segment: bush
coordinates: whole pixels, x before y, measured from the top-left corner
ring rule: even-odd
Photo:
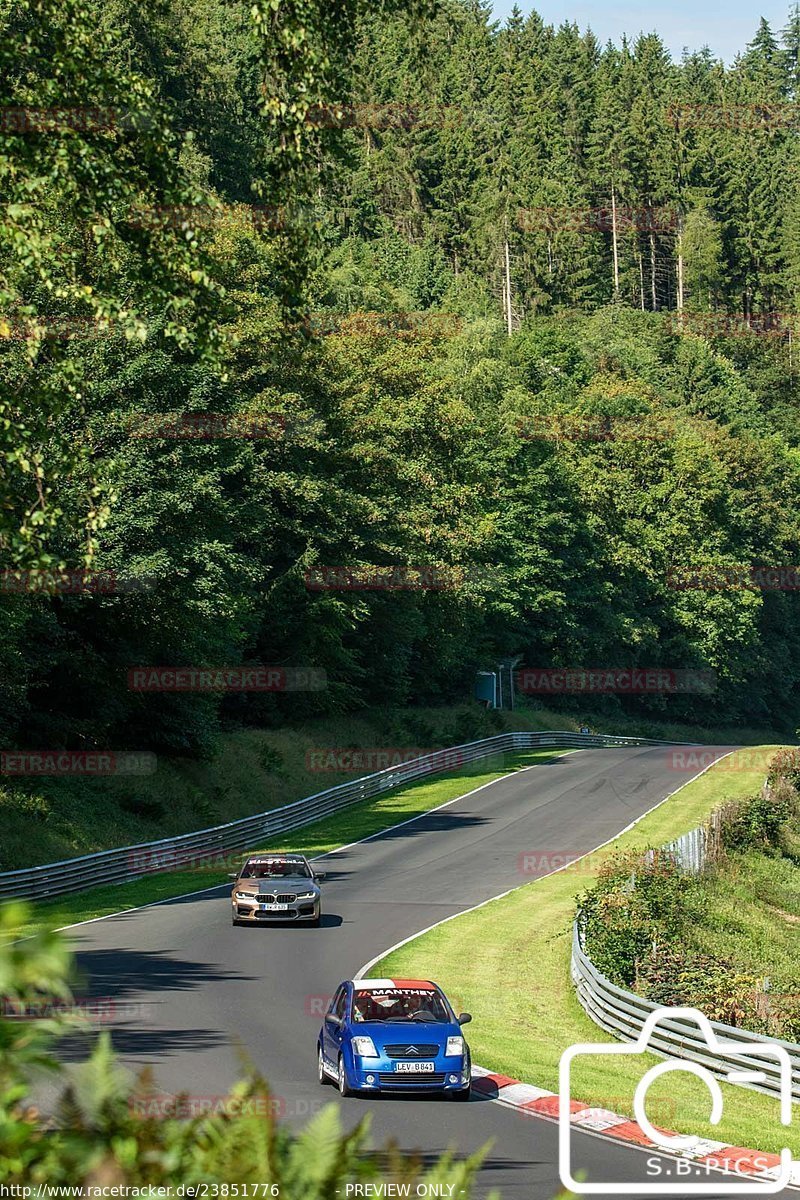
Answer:
[[[729,850],[742,850],[756,846],[780,848],[783,825],[797,812],[797,796],[793,787],[784,780],[778,779],[772,789],[748,799],[724,805],[718,810],[719,831],[722,846]]]
[[[118,802],[120,807],[123,811],[155,821],[163,820],[166,810],[162,800],[144,797],[134,792],[125,792],[119,795]]]
[[[643,997],[664,1006],[689,1006],[698,1008],[710,1018],[734,1026],[755,1030],[757,1019],[757,997],[762,983],[757,977],[741,971],[733,961],[706,954],[698,953],[684,946],[656,943],[639,963],[634,990]]]
[[[796,790],[800,791],[800,748],[792,748],[778,751],[770,762],[767,777],[767,783],[770,788],[775,787],[782,780],[787,782]]]
[[[653,942],[678,940],[690,914],[692,896],[698,885],[696,881],[682,870],[668,851],[638,850],[615,856],[604,865],[593,888],[584,894],[579,901],[578,914],[584,928],[587,951],[598,969],[621,986],[634,987],[640,963],[649,955]]]
[[[454,722],[448,738],[448,744],[457,745],[464,744],[491,736],[498,731],[497,720],[502,724],[502,719],[497,711],[484,709],[477,704],[461,709],[456,713]],[[495,722],[490,718],[489,713],[495,717]]]
[[[280,752],[273,748],[267,745],[262,745],[258,752],[258,760],[260,768],[267,773],[273,773],[280,774],[284,765],[284,759]]]
[[[613,981],[660,1005],[695,1007],[722,1023],[790,1040],[800,1039],[800,995],[793,980],[773,981],[772,991],[764,991],[764,981],[732,960],[696,950],[695,924],[701,924],[700,913],[706,880],[682,871],[668,851],[633,851],[610,860],[599,875],[595,886],[579,900],[578,915],[584,926],[587,951],[597,967]],[[777,754],[770,765],[770,785],[761,793],[741,801],[729,801],[715,810],[708,823],[706,879],[712,863],[726,869],[724,852],[757,851],[795,858],[791,842],[798,824],[791,819],[800,813],[800,795],[795,784],[800,775],[800,752],[790,751]],[[771,891],[760,899],[772,904],[782,900]]]

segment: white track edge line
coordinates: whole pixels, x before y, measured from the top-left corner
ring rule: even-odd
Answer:
[[[628,1142],[621,1139],[615,1139],[604,1132],[576,1126],[571,1128],[574,1133],[614,1143],[621,1148],[632,1150],[652,1156],[658,1156],[668,1162],[674,1162],[676,1158],[664,1149],[660,1149],[654,1144],[650,1147],[642,1146],[635,1142]],[[742,1174],[734,1169],[727,1170],[721,1167],[703,1164],[703,1172],[712,1171],[725,1177],[732,1177],[742,1180]],[[524,1109],[525,1115],[554,1124],[558,1124],[558,1118],[545,1113],[538,1113]],[[484,1097],[481,1103],[487,1099],[506,1108],[520,1110],[518,1106],[509,1101],[504,1101],[498,1097]],[[800,1190],[800,1183],[788,1183],[786,1189]],[[648,1185],[643,1184],[643,1189]]]
[[[486,788],[541,765],[541,763],[534,763],[487,782],[463,794],[405,820],[350,843],[313,857],[310,861],[315,862],[376,838],[387,832],[419,820],[433,813],[441,810]],[[229,886],[226,882],[208,886],[208,887],[146,903],[96,917],[87,919],[57,928],[57,933],[87,924],[94,923],[174,901],[189,898]],[[564,755],[580,751],[583,747],[564,749]],[[28,940],[35,935],[28,935],[16,941]],[[558,747],[547,747],[551,752],[558,751]],[[531,747],[534,751],[542,747]],[[585,749],[593,749],[596,747],[585,747]]]
[[[475,905],[451,915],[407,937],[375,956],[359,969],[355,978],[367,977],[369,970],[382,959],[417,938],[450,921],[478,910],[487,905],[501,899],[524,887],[534,886],[543,880],[574,866],[585,858],[610,844],[634,828],[637,824],[659,808],[675,795],[704,774],[719,762],[735,752],[735,748],[722,755],[671,792],[613,836],[584,854],[568,863],[532,880],[516,885],[499,894],[488,898]]]

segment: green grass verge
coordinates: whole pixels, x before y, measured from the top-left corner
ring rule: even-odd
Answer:
[[[407,715],[390,710],[361,717],[353,715],[312,720],[292,729],[230,731],[219,737],[213,753],[199,761],[158,755],[155,773],[144,776],[0,778],[0,871],[49,863],[118,846],[162,839],[217,825],[278,807],[370,772],[370,767],[320,772],[310,754],[335,748],[438,747],[488,736],[506,727],[502,719],[494,719],[476,705],[474,709],[446,708]]]
[[[314,771],[308,752],[338,748],[358,749],[447,747],[508,730],[578,729],[585,721],[596,731],[674,740],[742,744],[777,740],[777,735],[748,729],[724,730],[634,718],[612,707],[601,715],[590,715],[576,707],[574,712],[557,712],[536,706],[529,698],[521,696],[517,712],[488,712],[475,703],[422,709],[386,709],[322,718],[272,730],[240,729],[220,734],[213,751],[202,761],[159,755],[156,772],[145,777],[0,778],[0,871],[53,862],[110,848],[167,838],[266,811],[367,773],[369,769]]]
[[[475,1061],[486,1067],[558,1092],[558,1066],[562,1052],[572,1044],[614,1041],[588,1018],[576,999],[569,973],[572,922],[576,898],[595,878],[604,854],[600,851],[567,870],[521,887],[507,896],[450,921],[388,955],[372,969],[377,976],[431,977],[442,985],[459,1008],[474,1014],[469,1030]],[[778,1103],[749,1090],[724,1084],[725,1115],[721,1126],[708,1124],[709,1096],[701,1082],[692,1076],[671,1074],[650,1088],[648,1113],[655,1124],[681,1132],[699,1133],[719,1141],[776,1153],[786,1144],[800,1155],[800,1134],[779,1124]],[[752,795],[764,781],[762,765],[733,772],[722,763],[682,789],[609,846],[605,853],[636,847],[658,846],[698,825],[722,801]],[[574,1062],[572,1094],[579,1099],[632,1117],[632,1096],[643,1072],[660,1060],[647,1054],[641,1058],[584,1058]]]
[[[509,755],[498,754],[454,772],[424,780],[393,790],[380,797],[357,803],[339,813],[299,830],[291,840],[291,848],[312,857],[362,839],[434,808],[504,775],[571,752],[548,748]],[[161,901],[228,881],[227,867],[222,870],[186,870],[156,874],[125,883],[102,886],[30,906],[29,920],[12,930],[13,937],[25,937],[45,928],[58,928],[150,903]],[[287,835],[282,835],[281,840],[254,846],[252,850],[288,848]],[[236,861],[244,856],[233,854]]]
[[[729,852],[721,868],[704,879],[702,891],[702,918],[692,929],[693,948],[720,957],[733,957],[738,967],[748,974],[769,979],[773,993],[790,993],[788,1007],[794,1025],[791,1033],[782,1035],[796,1041],[800,1035],[800,1000],[796,981],[800,979],[800,869],[800,820],[794,818],[784,832],[784,844],[789,853],[769,852],[753,849],[743,852]],[[786,998],[776,994],[773,1004],[776,1014],[786,1009]]]

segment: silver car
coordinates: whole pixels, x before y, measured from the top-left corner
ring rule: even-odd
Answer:
[[[305,856],[298,854],[273,854],[265,853],[248,857],[234,878],[231,896],[233,925],[274,921],[306,921],[318,927],[321,917],[321,894],[318,881],[324,878],[324,873],[314,871]]]

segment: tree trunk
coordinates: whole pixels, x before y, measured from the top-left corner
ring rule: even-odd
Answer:
[[[640,300],[641,310],[645,312],[645,297],[644,282],[643,259],[641,249],[638,254],[640,281]]]
[[[505,304],[508,336],[512,335],[512,300],[510,270],[510,251],[508,239],[506,237],[504,245],[505,275],[504,285],[505,295]]]
[[[618,241],[616,200],[615,187],[612,181],[611,193],[612,209],[612,238],[614,299],[617,300],[619,296],[619,264]]]
[[[656,259],[655,236],[651,231],[649,240],[650,242],[650,257],[651,281],[652,311],[657,311],[658,307],[656,280]]]
[[[679,324],[682,324],[682,314],[684,306],[684,269],[683,246],[683,226],[682,217],[679,217],[677,248],[677,309],[679,314]]]

